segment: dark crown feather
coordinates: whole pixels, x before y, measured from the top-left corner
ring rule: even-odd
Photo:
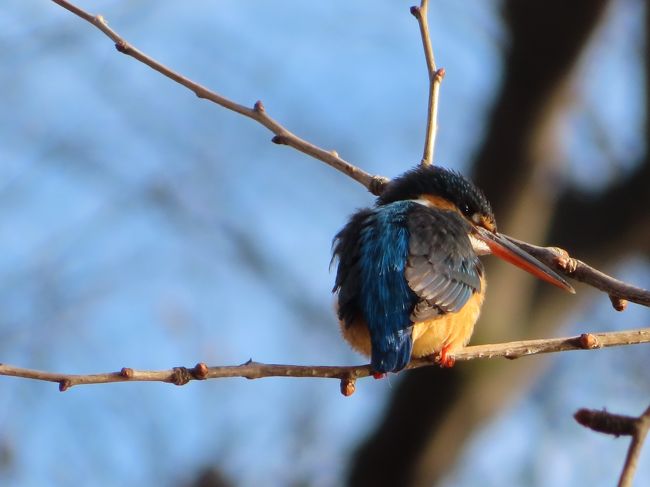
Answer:
[[[416,199],[424,195],[432,195],[441,197],[451,202],[464,214],[469,217],[476,213],[488,216],[494,221],[494,216],[491,206],[483,192],[471,182],[458,172],[440,167],[441,166],[419,166],[408,171],[390,182],[382,194],[377,200],[377,206],[389,204],[398,201]]]

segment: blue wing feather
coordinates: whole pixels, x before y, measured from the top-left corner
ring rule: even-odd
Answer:
[[[419,300],[410,317],[413,323],[431,319],[442,314],[459,311],[474,293],[480,291],[481,287],[482,264],[473,250],[468,235],[470,228],[460,215],[452,211],[439,210],[420,206],[413,209],[409,217],[409,232],[410,240],[408,264],[405,270],[405,276],[410,287],[418,296]]]
[[[334,291],[338,291],[339,317],[347,325],[361,318],[367,324],[371,342],[371,364],[377,372],[399,371],[407,365],[412,354],[412,324],[433,318],[439,315],[460,310],[474,293],[480,290],[482,265],[473,251],[468,236],[469,224],[454,212],[431,209],[410,201],[399,201],[357,212],[334,239],[334,255],[339,261]]]
[[[404,275],[409,252],[409,234],[407,224],[408,214],[414,203],[402,201],[379,207],[374,210],[360,235],[361,249],[360,257],[361,283],[361,308],[369,328],[372,348],[371,364],[377,372],[397,371],[405,367],[410,359],[412,347],[410,315],[418,299],[410,287]]]

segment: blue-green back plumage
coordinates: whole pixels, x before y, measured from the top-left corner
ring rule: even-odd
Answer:
[[[457,173],[437,167],[412,170],[392,182],[374,207],[358,211],[334,239],[333,258],[339,259],[334,291],[338,293],[338,314],[343,326],[350,327],[357,323],[366,324],[370,335],[371,363],[376,372],[398,371],[405,367],[411,359],[413,324],[448,313],[458,312],[481,287],[482,266],[469,241],[470,224],[460,213],[446,209],[433,208],[416,201],[422,194],[438,195],[451,202],[466,216],[475,211],[485,211],[491,216],[489,205],[482,194]]]
[[[369,328],[372,347],[371,363],[376,371],[381,372],[400,370],[409,363],[412,348],[410,315],[414,306],[418,299],[416,294],[411,290],[404,275],[409,250],[408,213],[415,203],[402,201],[376,208],[360,234],[361,250],[360,256],[361,286],[360,306]]]

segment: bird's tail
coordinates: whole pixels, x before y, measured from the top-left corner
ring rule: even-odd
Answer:
[[[412,350],[411,328],[399,330],[389,336],[384,336],[379,339],[372,339],[372,347],[371,364],[375,372],[379,373],[396,372],[402,370],[409,363]]]

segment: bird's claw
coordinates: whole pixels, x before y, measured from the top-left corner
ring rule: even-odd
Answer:
[[[441,368],[452,368],[455,364],[455,358],[449,355],[450,345],[445,345],[440,352],[437,358],[437,360]]]

